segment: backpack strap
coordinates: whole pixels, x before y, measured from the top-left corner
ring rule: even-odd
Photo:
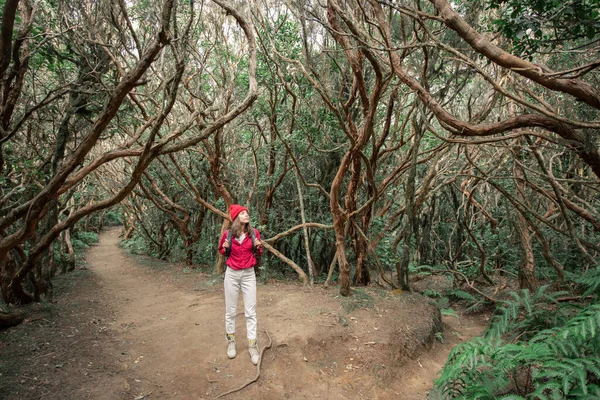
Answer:
[[[232,231],[228,229],[227,234],[227,238],[226,240],[228,241],[229,245],[225,250],[225,255],[228,259],[231,253],[232,241]],[[252,250],[254,254],[257,252],[256,239],[254,228],[252,228],[250,234],[250,236],[252,240]]]
[[[252,243],[252,250],[255,255],[257,251],[256,241],[256,237],[254,228],[251,228],[250,237],[251,235]]]
[[[229,245],[228,246],[225,250],[225,255],[227,258],[229,257],[231,253],[232,239],[232,232],[233,231],[229,230],[227,232],[227,239],[226,239]]]

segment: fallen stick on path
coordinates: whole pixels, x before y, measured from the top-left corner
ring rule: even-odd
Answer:
[[[218,395],[216,398],[220,398],[230,394],[234,393],[243,389],[253,383],[257,381],[260,375],[260,369],[263,359],[264,352],[271,347],[272,343],[272,339],[267,331],[265,331],[266,334],[269,339],[269,343],[261,350],[259,364],[258,362],[257,368],[257,372],[254,378],[241,386],[224,393]]]

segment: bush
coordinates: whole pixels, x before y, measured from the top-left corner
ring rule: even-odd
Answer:
[[[544,285],[532,297],[527,290],[512,294],[513,299],[500,305],[484,338],[476,338],[453,349],[436,385],[448,398],[489,399],[575,399],[600,397],[600,304],[587,305],[574,314],[574,306],[556,301],[564,292],[546,293],[548,288]]]
[[[87,246],[89,246],[93,244],[98,243],[99,239],[98,234],[94,232],[78,231],[74,234],[74,240],[78,240],[82,242]]]
[[[121,246],[129,252],[129,253],[137,255],[144,255],[148,254],[148,250],[147,246],[143,237],[139,236],[134,236],[133,238],[121,241]]]
[[[123,224],[122,215],[116,210],[110,210],[105,213],[102,220],[104,226],[119,226]]]

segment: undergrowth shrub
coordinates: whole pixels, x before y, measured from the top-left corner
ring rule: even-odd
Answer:
[[[97,243],[99,240],[98,234],[94,232],[80,231],[76,231],[76,233],[74,234],[71,242],[73,247],[76,252],[79,252],[86,249],[93,244]]]
[[[122,213],[118,210],[109,210],[109,211],[105,213],[103,217],[102,222],[104,226],[119,226],[123,224],[123,222]]]
[[[448,399],[595,399],[600,397],[600,304],[583,302],[590,293],[597,293],[600,283],[600,274],[595,270],[578,279],[578,283],[588,288],[579,304],[560,300],[566,296],[566,292],[549,292],[548,286],[542,286],[533,295],[527,290],[511,293],[512,298],[499,305],[496,314],[484,335],[458,346],[452,351],[440,377],[436,382],[436,386]]]
[[[144,255],[148,253],[148,249],[143,237],[139,236],[134,236],[133,238],[121,241],[121,246],[129,252],[129,253],[137,255]]]

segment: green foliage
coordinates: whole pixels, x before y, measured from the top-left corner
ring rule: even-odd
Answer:
[[[437,307],[441,310],[448,309],[450,305],[450,302],[448,298],[446,297],[440,297],[436,302]]]
[[[443,316],[455,317],[457,318],[458,316],[455,310],[451,308],[442,308],[440,311]]]
[[[376,253],[383,268],[386,270],[392,271],[395,270],[395,266],[399,259],[398,257],[392,250],[393,239],[390,235],[386,235],[379,244],[376,249]],[[379,226],[377,219],[374,223],[375,227]]]
[[[148,250],[146,242],[142,236],[135,236],[130,239],[121,241],[121,246],[132,254],[141,255],[148,254]]]
[[[103,225],[108,226],[118,226],[123,224],[122,214],[119,211],[115,210],[109,210],[104,214],[103,219]]]
[[[595,268],[589,270],[581,276],[575,277],[574,281],[579,284],[587,288],[583,295],[584,297],[593,294],[600,297],[600,268]]]
[[[511,294],[513,298],[504,302],[498,308],[497,313],[484,337],[478,337],[453,349],[436,385],[448,398],[489,399],[568,399],[595,398],[600,392],[600,304],[590,304],[574,315],[573,308],[558,301],[562,292],[548,293],[548,287],[543,286],[533,296],[526,290]]]
[[[445,296],[437,290],[433,289],[426,289],[422,294],[434,300],[436,305],[442,312],[443,314],[443,310],[448,310],[449,308],[450,303],[448,297]]]
[[[52,247],[54,254],[54,259],[57,266],[60,271],[63,267],[67,267],[69,263],[69,255],[65,252],[61,251],[61,246],[57,243],[53,243]],[[80,248],[83,250],[82,246]]]
[[[72,245],[75,252],[80,252],[90,247],[83,241],[77,239],[73,239],[72,241]]]
[[[409,274],[421,277],[431,276],[433,272],[439,271],[439,268],[437,267],[432,266],[428,265],[418,265],[418,266],[413,263],[409,263]]]
[[[441,297],[441,293],[439,291],[430,289],[426,289],[423,293],[423,295],[429,297],[433,298],[437,298]]]
[[[201,240],[193,244],[193,253],[194,255],[193,262],[199,264],[206,264],[211,262],[215,260],[217,248],[216,238],[215,241],[205,240]]]
[[[440,332],[436,332],[435,337],[436,339],[442,343],[444,343],[444,341],[443,334]]]
[[[99,239],[98,234],[94,232],[78,231],[74,234],[74,238],[80,240],[89,246],[93,244],[98,243]]]
[[[491,9],[499,9],[500,17],[492,21],[496,32],[501,33],[512,42],[516,53],[529,55],[542,49],[554,49],[568,41],[585,40],[593,40],[598,37],[600,30],[600,0],[569,0],[563,1],[553,0],[549,1],[531,0],[491,0],[489,4]]]
[[[470,293],[458,289],[454,289],[450,291],[449,295],[456,297],[463,300],[467,300],[472,302],[476,302],[477,298]]]
[[[521,339],[527,338],[532,334],[542,329],[558,325],[564,324],[568,318],[570,305],[566,305],[559,308],[557,299],[569,293],[566,292],[558,292],[548,293],[548,286],[541,286],[533,296],[525,289],[510,294],[513,299],[502,303],[497,309],[491,325],[486,334],[486,337],[499,337],[505,335],[519,336],[524,335]]]
[[[71,240],[74,251],[80,252],[88,248],[93,244],[97,243],[99,241],[98,234],[94,232],[76,231],[73,236],[72,241]]]

